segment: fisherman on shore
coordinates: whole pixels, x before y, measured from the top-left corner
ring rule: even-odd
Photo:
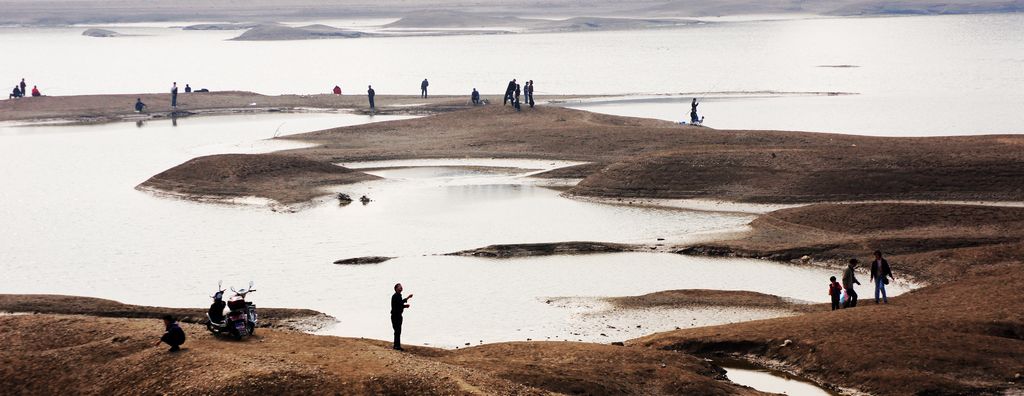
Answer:
[[[180,350],[180,346],[185,342],[186,337],[184,332],[174,318],[170,315],[165,315],[162,317],[165,327],[165,332],[156,344],[158,347],[161,343],[165,343],[171,346],[168,352],[176,352]]]
[[[374,103],[375,92],[371,84],[370,86],[369,84],[367,93],[371,115],[375,112],[375,101]]]
[[[403,320],[403,316],[404,309],[409,308],[408,300],[412,298],[412,294],[404,298],[402,296],[403,287],[400,282],[394,285],[394,293],[391,298],[391,321],[394,332],[394,342],[393,349],[401,351],[404,349],[401,346],[401,335]]]
[[[889,278],[894,279],[889,263],[882,256],[882,252],[878,249],[874,253],[875,260],[872,263],[870,276],[875,285],[875,290],[874,295],[876,304],[879,304],[879,295],[880,293],[883,303],[887,304],[887,297],[885,287],[885,285],[889,283]]]
[[[175,109],[176,109],[177,105],[177,101],[178,89],[176,82],[175,81],[172,85],[170,92],[171,94],[171,107]]]
[[[847,293],[847,299],[844,305],[844,308],[849,308],[856,307],[858,296],[854,289],[854,284],[860,285],[860,282],[856,279],[854,270],[858,263],[857,259],[853,258],[849,260],[848,266],[844,271],[842,279],[843,286]]]
[[[503,106],[513,100],[513,94],[515,90],[517,84],[515,79],[513,79],[508,83],[503,100]]]
[[[428,94],[427,94],[429,83],[427,79],[425,78],[421,83],[421,92],[422,98],[427,98]]]
[[[480,103],[480,95],[476,88],[473,88],[471,95],[471,100],[474,105],[479,105]]]
[[[692,102],[691,103],[691,110],[690,114],[691,124],[699,124],[701,123],[699,118],[698,117],[697,108],[699,104],[696,98],[693,98]]]
[[[137,98],[137,100],[134,106],[135,110],[137,113],[141,113],[143,110],[147,105],[142,102],[141,98]]]

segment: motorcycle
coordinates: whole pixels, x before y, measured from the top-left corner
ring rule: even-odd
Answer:
[[[238,340],[245,336],[252,336],[258,323],[258,317],[255,304],[245,300],[247,294],[254,292],[253,284],[250,280],[249,287],[237,290],[230,288],[234,295],[226,304],[228,311],[227,315],[223,315],[224,309],[223,294],[224,290],[220,289],[220,284],[218,284],[218,291],[212,297],[214,301],[208,313],[207,329],[214,335],[227,334]]]

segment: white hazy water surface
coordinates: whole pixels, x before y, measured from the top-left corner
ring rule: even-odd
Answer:
[[[133,188],[150,176],[196,156],[223,152],[254,153],[303,146],[298,141],[264,140],[268,137],[372,121],[361,115],[312,113],[182,118],[175,127],[170,120],[83,126],[0,126],[0,217],[4,226],[0,235],[0,293],[48,293],[104,297],[138,305],[204,307],[218,280],[238,287],[253,279],[258,291],[250,296],[260,306],[313,308],[340,319],[325,333],[386,339],[391,335],[387,315],[391,285],[401,281],[415,297],[406,316],[406,342],[452,347],[470,343],[533,339],[621,340],[661,330],[786,314],[737,310],[608,313],[596,298],[640,294],[669,289],[701,288],[757,291],[808,301],[825,301],[827,277],[837,272],[754,260],[699,258],[668,254],[634,253],[526,258],[502,260],[437,255],[491,244],[580,240],[655,244],[658,238],[681,242],[704,233],[740,228],[754,217],[746,215],[592,203],[563,198],[543,180],[527,177],[538,169],[569,165],[558,161],[466,159],[354,164],[386,179],[332,188],[356,196],[367,194],[374,202],[341,206],[329,199],[298,213],[279,213],[262,206],[208,204],[158,197]],[[339,266],[333,260],[368,255],[395,256],[394,260],[375,265]],[[550,304],[553,297],[576,297],[575,304]],[[906,290],[894,285],[892,295]]]
[[[84,27],[40,28],[0,28],[0,53],[9,54],[13,60],[0,63],[0,84],[7,91],[23,77],[49,95],[149,92],[165,92],[173,81],[216,90],[246,90],[268,94],[325,93],[338,83],[346,93],[362,94],[367,84],[373,84],[378,94],[418,94],[420,80],[429,77],[431,93],[468,95],[473,87],[486,94],[500,94],[509,79],[535,80],[537,94],[686,94],[682,97],[635,98],[581,107],[597,111],[681,121],[688,118],[690,97],[697,96],[705,102],[699,110],[711,128],[772,129],[906,136],[1024,132],[1024,41],[1024,14],[769,20],[728,20],[680,28],[631,31],[431,37],[401,37],[261,42],[227,41],[242,31],[184,31],[174,27],[190,23],[102,26],[130,36],[110,38],[81,37]],[[329,22],[337,26],[373,31],[386,20]],[[811,92],[842,92],[856,94],[835,96],[799,94]],[[746,94],[688,94],[708,91]]]

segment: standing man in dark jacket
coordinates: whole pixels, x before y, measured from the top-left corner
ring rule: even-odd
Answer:
[[[20,88],[21,96],[23,97],[25,96],[27,91],[26,90],[27,85],[24,78],[22,78],[20,82]]]
[[[427,98],[427,94],[429,83],[427,79],[425,78],[421,83],[421,92],[422,98]]]
[[[391,301],[391,320],[394,331],[394,344],[393,349],[402,351],[401,342],[400,340],[401,336],[404,309],[409,308],[408,300],[412,298],[412,294],[404,298],[402,296],[403,286],[398,282],[394,287],[395,292],[392,296]]]
[[[513,93],[517,85],[515,78],[508,83],[507,87],[503,101],[503,105],[507,104],[508,102],[513,100]]]
[[[879,293],[881,293],[882,301],[887,305],[887,299],[885,286],[888,282],[887,276],[894,280],[889,263],[882,256],[882,252],[877,249],[874,253],[875,258],[871,266],[871,279],[875,284],[875,290],[874,295],[876,304],[879,304]]]
[[[533,80],[529,80],[527,84],[526,100],[530,107],[533,108],[535,104],[534,97],[534,85]]]
[[[170,92],[171,92],[171,106],[176,109],[177,104],[177,100],[178,88],[176,84],[176,82],[175,81],[172,85]]]
[[[374,102],[375,92],[371,85],[368,86],[368,91],[367,91],[369,103],[371,113],[372,115],[375,111],[375,104]]]
[[[180,346],[185,342],[185,334],[179,325],[171,315],[164,315],[163,320],[165,327],[165,333],[156,344],[159,347],[160,343],[165,343],[171,346],[168,352],[176,352],[180,350]]]

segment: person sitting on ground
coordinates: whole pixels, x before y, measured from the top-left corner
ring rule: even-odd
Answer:
[[[342,91],[340,87],[341,86],[336,85],[333,89],[333,94],[336,95],[342,95]]]
[[[170,315],[165,315],[162,317],[165,327],[165,332],[156,345],[157,347],[161,343],[165,343],[171,346],[168,352],[176,352],[180,350],[180,346],[185,342],[185,334],[184,332],[174,318]]]
[[[18,98],[22,97],[21,96],[21,93],[19,87],[16,85],[13,90],[11,94],[9,94],[9,99]]]
[[[31,92],[31,96],[34,97],[38,97],[42,96],[40,91],[38,90],[37,86],[33,86],[33,88]]]
[[[836,310],[840,308],[840,298],[842,290],[842,286],[838,283],[835,276],[831,276],[830,279],[829,289],[828,292],[831,298],[831,304],[832,310]]]
[[[147,105],[142,102],[141,98],[137,98],[137,101],[134,106],[135,110],[137,113],[141,113],[143,110]]]
[[[887,305],[887,297],[885,287],[885,285],[889,283],[889,278],[894,280],[889,263],[882,256],[882,252],[877,249],[874,253],[875,260],[872,262],[870,280],[874,282],[875,286],[874,298],[877,305],[879,302],[879,295],[881,292],[882,301]]]
[[[471,100],[474,105],[479,105],[480,103],[480,95],[476,88],[473,88],[471,95]]]
[[[843,308],[849,308],[856,307],[858,296],[854,289],[854,284],[860,285],[860,282],[856,279],[854,270],[858,263],[857,259],[854,258],[849,260],[848,268],[844,271],[842,279],[843,286],[847,293],[847,300]]]
[[[191,93],[192,91],[192,89],[189,84],[186,84],[184,91],[186,93]]]

